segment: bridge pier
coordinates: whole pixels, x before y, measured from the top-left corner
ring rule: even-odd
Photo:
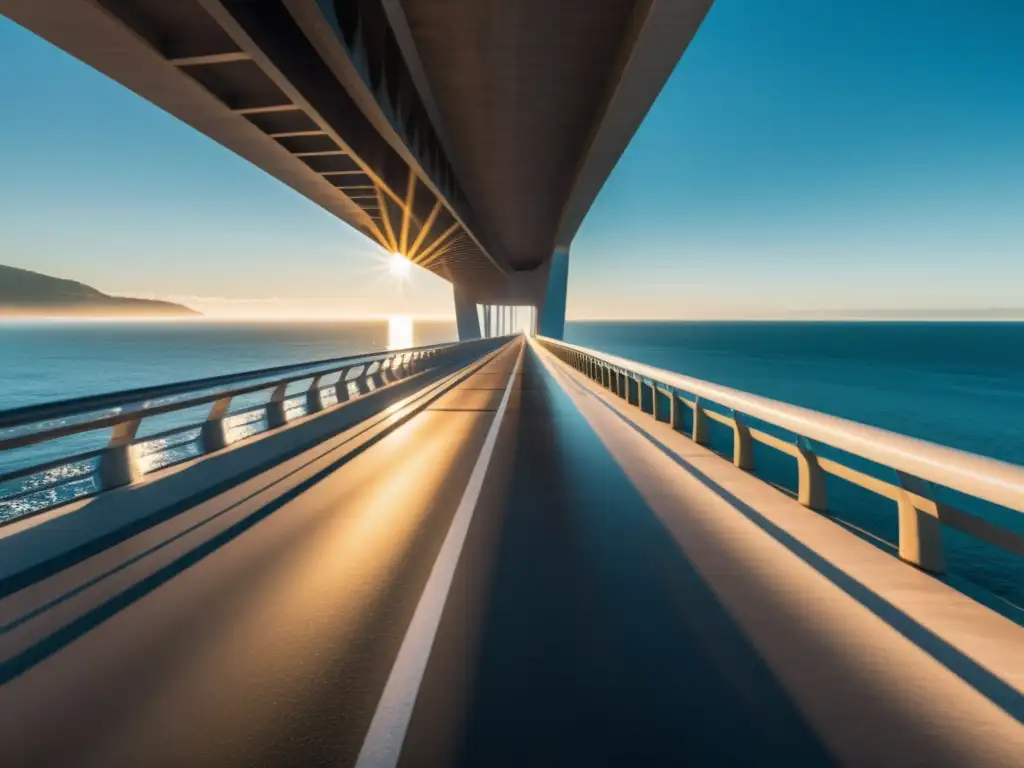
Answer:
[[[558,248],[554,252],[549,263],[547,279],[542,303],[538,308],[538,321],[539,333],[544,336],[555,339],[563,339],[564,333],[569,252],[568,248]]]
[[[458,335],[459,341],[477,340],[481,338],[481,332],[476,303],[456,284],[453,289]]]

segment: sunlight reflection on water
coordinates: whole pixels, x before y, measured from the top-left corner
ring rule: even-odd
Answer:
[[[388,318],[388,337],[387,346],[388,350],[405,349],[413,346],[413,319],[409,316],[392,316]]]

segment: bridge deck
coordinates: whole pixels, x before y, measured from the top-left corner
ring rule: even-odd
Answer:
[[[0,601],[0,733],[5,765],[354,765],[393,765],[404,733],[400,765],[640,765],[788,763],[908,764],[1009,766],[1024,752],[1022,628],[792,501],[612,397],[532,345],[517,368],[518,343],[466,379],[448,381],[368,425],[361,424],[282,464],[271,482],[257,477]],[[480,497],[467,493],[483,450],[489,467]],[[435,638],[428,597],[438,584],[443,587]],[[457,564],[450,582],[438,578],[439,564],[453,550]],[[423,653],[424,675],[398,673]],[[466,519],[465,544],[452,550],[453,532]],[[382,726],[394,742],[367,746]]]

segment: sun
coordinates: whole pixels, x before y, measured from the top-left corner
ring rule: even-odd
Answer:
[[[399,253],[394,253],[390,255],[387,266],[389,273],[396,278],[404,278],[409,275],[411,267],[411,263]]]

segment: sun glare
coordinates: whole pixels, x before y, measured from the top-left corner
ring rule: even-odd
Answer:
[[[404,278],[408,276],[410,272],[411,264],[405,257],[398,253],[394,253],[389,257],[388,264],[388,270],[391,275],[397,278]]]

